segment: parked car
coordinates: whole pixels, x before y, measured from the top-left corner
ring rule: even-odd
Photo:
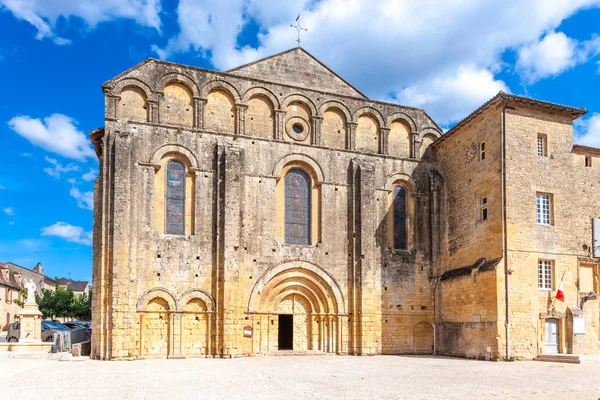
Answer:
[[[59,331],[69,330],[65,327],[50,321],[41,321],[41,340],[45,342],[52,342],[54,339],[54,334]],[[20,322],[14,322],[9,325],[6,338],[8,342],[18,342],[20,338]]]
[[[74,329],[78,327],[82,327],[86,328],[91,329],[91,322],[85,321],[71,320],[73,321],[68,321],[63,323],[63,324],[71,329]]]

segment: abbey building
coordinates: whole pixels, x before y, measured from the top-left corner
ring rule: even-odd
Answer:
[[[445,134],[423,109],[371,100],[300,47],[222,73],[153,59],[149,59],[105,83],[105,126],[90,134],[100,161],[100,173],[95,184],[92,357],[99,359],[162,357],[229,357],[286,352],[353,354],[440,354],[496,359],[511,356],[529,359],[545,353],[600,353],[600,307],[597,299],[598,267],[592,228],[594,219],[600,217],[600,150],[573,145],[573,122],[586,110],[500,93]],[[562,279],[566,301],[553,300]]]

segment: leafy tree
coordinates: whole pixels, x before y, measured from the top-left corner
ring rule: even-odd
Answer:
[[[76,297],[70,289],[63,288],[59,288],[55,291],[43,289],[40,297],[36,292],[36,299],[40,312],[42,312],[44,318],[64,317],[65,318],[77,318],[81,320],[91,320],[91,295],[82,294]]]
[[[24,305],[27,299],[27,290],[25,289],[21,289],[20,294],[20,298],[24,299],[23,300],[15,299],[12,301],[20,307],[24,307]]]

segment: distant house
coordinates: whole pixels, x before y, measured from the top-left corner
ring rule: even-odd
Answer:
[[[83,294],[89,295],[90,287],[88,281],[78,281],[66,278],[57,278],[56,283],[57,287],[62,287],[70,290],[77,296]]]
[[[13,322],[15,316],[21,309],[18,305],[14,303],[14,300],[22,300],[21,291],[24,287],[21,274],[12,271],[4,264],[0,262],[0,326],[4,326],[12,322]]]
[[[47,289],[52,291],[56,291],[56,282],[44,275],[43,271],[43,267],[41,263],[37,263],[37,265],[33,268],[31,270],[22,266],[15,264],[11,262],[7,262],[3,264],[10,270],[21,275],[23,280],[23,282],[33,280],[36,286],[36,291],[40,296],[42,289]]]

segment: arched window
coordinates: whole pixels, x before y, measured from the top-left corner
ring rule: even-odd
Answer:
[[[167,165],[166,182],[166,225],[165,232],[168,234],[183,235],[185,222],[185,167],[183,163],[177,160],[170,160]]]
[[[289,244],[293,244],[310,245],[310,229],[311,225],[310,221],[311,209],[311,180],[308,174],[302,170],[294,168],[289,171],[285,176],[285,242]]]
[[[407,250],[407,226],[406,222],[407,212],[406,190],[403,186],[399,185],[394,188],[393,195],[393,233],[394,249]]]

